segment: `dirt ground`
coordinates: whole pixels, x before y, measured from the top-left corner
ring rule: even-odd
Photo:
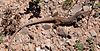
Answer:
[[[100,51],[100,17],[100,1],[98,0],[0,0],[0,51]],[[8,42],[12,39],[11,38],[16,31],[19,27],[24,25],[30,22],[27,21],[31,20],[43,18],[52,17],[69,17],[73,15],[79,11],[82,11],[80,10],[86,11],[91,10],[91,14],[87,15],[79,21],[74,25],[70,25],[68,26],[64,25],[64,26],[61,25],[55,26],[55,23],[51,23],[49,22],[45,23],[41,23],[32,25],[30,25],[21,29],[14,37],[12,40],[12,42],[10,43]]]

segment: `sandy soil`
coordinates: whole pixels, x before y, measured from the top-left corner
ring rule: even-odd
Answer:
[[[20,31],[19,31],[12,41],[11,45],[10,46],[10,51],[100,51],[100,18],[100,2],[97,0],[93,1],[95,0],[89,1],[91,0],[73,0],[73,3],[71,0],[68,2],[64,0],[40,0],[39,3],[32,2],[31,0],[0,0],[0,51],[8,51],[9,49],[9,41],[16,30],[21,26],[25,24],[30,20],[42,18],[51,17],[59,17],[57,16],[65,17],[69,17],[73,15],[77,12],[81,10],[87,11],[88,10],[92,10],[91,14],[89,15],[88,15],[80,21],[78,21],[76,26],[71,25],[69,26],[58,26],[54,27],[55,24],[53,23],[41,23],[33,25],[27,26],[29,27],[25,27]],[[33,4],[34,3],[36,4]]]

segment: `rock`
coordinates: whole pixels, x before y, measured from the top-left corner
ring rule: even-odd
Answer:
[[[57,45],[52,45],[51,48],[52,51],[57,51],[58,50],[56,46]]]
[[[97,32],[96,34],[95,30],[90,30],[90,32],[88,32],[92,35],[90,36],[96,37],[97,36]]]
[[[69,35],[67,35],[67,38],[69,39],[73,38]]]
[[[0,27],[0,32],[1,34],[4,29],[3,27]]]
[[[97,45],[97,49],[98,47],[100,50],[100,43],[98,43]]]
[[[34,44],[29,44],[29,47],[30,51],[36,51],[34,50],[35,46]]]
[[[57,32],[58,36],[60,36],[66,38],[66,35],[62,28],[57,28]]]
[[[41,50],[40,47],[41,46],[37,47],[36,46],[36,51],[40,51]]]
[[[47,30],[51,28],[51,26],[49,25],[44,25],[41,27],[45,29],[43,30]]]
[[[83,3],[88,0],[79,0],[76,2],[81,3]]]
[[[0,18],[0,26],[1,24],[2,18]]]
[[[44,0],[44,2],[48,3],[49,0]]]
[[[88,6],[83,6],[84,11],[86,11],[90,10],[90,7]]]
[[[74,14],[82,9],[82,5],[78,4],[75,4],[72,9],[71,11],[71,15],[75,15]]]
[[[56,10],[55,9],[52,13],[52,15],[53,17],[58,15],[58,11]]]
[[[64,0],[60,0],[57,2],[62,3],[64,3],[62,2],[66,0]]]
[[[99,17],[100,15],[99,11],[98,13],[97,11],[93,16],[95,18]]]
[[[26,27],[24,28],[19,32],[22,34],[28,34],[29,33],[27,28]]]
[[[45,40],[45,42],[46,46],[50,48],[51,47],[51,43],[52,43],[50,39],[49,39]]]
[[[45,51],[43,48],[42,50],[40,46],[39,46],[35,48],[37,49],[34,51]]]

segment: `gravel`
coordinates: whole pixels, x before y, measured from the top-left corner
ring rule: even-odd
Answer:
[[[98,8],[94,9],[91,8],[91,6],[87,5],[83,5],[85,6],[81,5],[86,1],[86,3],[90,1],[88,0],[78,0],[78,1],[76,4],[74,0],[75,5],[71,8],[73,9],[67,10],[68,9],[63,9],[62,6],[65,0],[41,0],[39,4],[37,5],[40,6],[40,10],[41,10],[39,14],[40,17],[35,17],[31,11],[28,12],[30,13],[25,14],[25,13],[27,9],[28,7],[29,9],[29,2],[32,0],[0,0],[0,38],[2,34],[3,35],[5,35],[2,37],[4,41],[1,43],[0,44],[0,51],[8,51],[8,45],[10,40],[11,35],[9,35],[9,33],[13,34],[16,30],[19,27],[32,21],[28,21],[30,20],[37,19],[41,18],[52,17],[57,17],[59,16],[68,18],[69,16],[73,15],[77,12],[81,10],[88,11],[86,10],[90,10],[92,9],[93,11],[93,12],[88,18],[88,15],[79,22],[78,23],[82,24],[78,27],[75,27],[71,25],[72,26],[67,26],[57,25],[56,28],[53,28],[54,23],[41,23],[33,25],[28,26],[23,28],[20,32],[18,32],[12,41],[11,45],[12,49],[12,50],[17,51],[78,51],[76,50],[78,49],[73,46],[77,43],[74,41],[79,40],[80,40],[80,43],[82,43],[84,47],[88,48],[83,50],[85,51],[89,51],[89,49],[91,49],[89,45],[86,45],[89,43],[85,40],[89,37],[94,38],[98,38],[93,40],[94,44],[92,45],[96,45],[98,46],[94,48],[98,51],[100,50],[99,44],[100,42],[99,38],[100,40],[100,35],[98,34],[100,34],[99,30],[100,30],[99,18],[99,14],[96,14],[100,12]],[[5,12],[9,14],[4,14]],[[30,19],[30,16],[34,16],[32,17]],[[6,44],[6,49],[5,47]],[[15,18],[16,16],[16,20]],[[0,40],[2,40],[1,38]],[[35,6],[34,7],[35,9]],[[35,10],[36,12],[36,9]],[[10,11],[7,11],[8,10]],[[12,31],[13,30],[15,31]]]

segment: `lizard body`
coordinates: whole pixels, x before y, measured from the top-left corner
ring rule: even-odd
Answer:
[[[34,19],[30,22],[26,24],[23,26],[20,27],[27,27],[25,26],[36,24],[49,22],[55,23],[59,25],[59,24],[63,24],[67,25],[68,24],[72,24],[73,22],[77,22],[77,19],[81,17],[77,17],[80,15],[83,15],[84,16],[90,13],[89,11],[80,11],[78,12],[74,15],[70,17],[66,18],[67,17],[50,17],[44,18]]]
[[[82,15],[84,16],[91,13],[89,12],[91,11],[80,11],[78,12],[74,15],[70,17],[67,18],[63,17],[51,17],[47,18],[49,17],[45,18],[36,19],[31,22],[24,25],[18,28],[20,29],[16,30],[16,31],[12,36],[9,42],[10,43],[12,42],[12,40],[19,31],[23,28],[29,25],[42,23],[48,22],[52,22],[58,24],[58,25],[61,24],[65,24],[66,25],[71,24],[77,21],[78,18],[81,18],[77,16]],[[9,44],[9,45],[10,45],[10,44]]]

